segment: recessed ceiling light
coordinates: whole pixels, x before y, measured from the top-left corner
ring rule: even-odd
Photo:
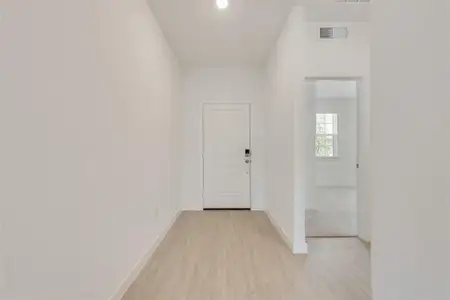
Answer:
[[[228,6],[229,5],[228,0],[216,0],[217,7],[220,9],[226,9]]]

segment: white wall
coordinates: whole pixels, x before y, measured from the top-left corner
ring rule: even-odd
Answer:
[[[252,209],[261,210],[265,208],[264,191],[264,100],[265,95],[264,78],[264,73],[262,69],[216,68],[187,68],[183,70],[181,86],[182,110],[181,118],[182,138],[181,150],[182,154],[181,167],[181,194],[182,208],[186,210],[203,210],[202,187],[202,169],[202,103],[251,103],[252,139],[252,174],[251,179]]]
[[[307,246],[305,242],[305,214],[307,169],[304,168],[306,161],[306,145],[305,141],[308,130],[302,125],[307,123],[304,118],[306,109],[306,98],[303,94],[302,83],[303,79],[306,75],[304,68],[306,55],[304,47],[305,43],[305,35],[304,8],[296,7],[291,13],[276,45],[272,52],[267,66],[268,94],[266,105],[266,174],[267,212],[292,244],[294,253],[307,253]],[[301,117],[294,118],[297,114]],[[295,121],[301,122],[297,125]]]
[[[357,194],[358,204],[358,235],[369,242],[371,238],[370,231],[370,193],[368,189],[368,161],[370,137],[370,39],[369,24],[364,22],[312,22],[307,24],[308,48],[307,76],[314,77],[347,77],[361,77],[359,86],[358,119],[358,162],[360,165],[357,176],[358,186]],[[318,40],[318,28],[328,26],[347,27],[349,32],[348,38],[340,40]]]
[[[144,0],[121,1],[117,0],[53,0],[31,1],[22,0],[2,2],[0,29],[2,44],[0,51],[0,134],[1,138],[0,175],[0,281],[0,298],[11,300],[85,299],[106,300],[114,294],[121,283],[169,223],[179,207],[170,191],[172,178],[171,147],[178,134],[172,123],[175,101],[177,68],[176,62]]]
[[[450,79],[450,46],[448,34],[441,34],[449,28],[450,10],[449,1],[373,0],[372,23],[372,89],[371,122],[372,128],[370,188],[373,198],[372,278],[373,278],[373,300],[419,300],[423,299],[436,300],[450,299],[450,200],[450,161],[446,149],[450,148],[450,119],[448,115],[450,108],[448,83]]]
[[[307,202],[307,222],[306,229],[308,237],[312,237],[323,236],[327,237],[332,236],[354,236],[358,234],[357,219],[356,191],[355,188],[341,187],[319,187],[314,190],[315,193],[313,201]]]
[[[314,142],[310,135],[308,127],[314,115],[314,106],[308,98],[306,86],[304,82],[304,77],[362,77],[362,107],[367,107],[369,102],[368,92],[369,60],[369,38],[367,23],[307,23],[308,8],[298,6],[293,9],[267,65],[269,96],[266,106],[267,122],[267,208],[268,212],[291,240],[299,252],[305,252],[305,211],[306,199],[311,196],[311,191],[307,189],[315,183],[310,181],[312,173],[311,153],[308,146]],[[349,38],[344,40],[322,41],[318,39],[319,26],[345,26],[349,28]],[[365,136],[368,136],[369,129],[366,123],[360,125]],[[362,222],[368,222],[365,210],[360,213]],[[280,159],[279,149],[283,149],[283,159]],[[367,203],[366,197],[362,196],[362,203]],[[367,150],[359,146],[360,153]],[[366,119],[366,110],[361,118]]]
[[[348,76],[369,76],[370,42],[369,27],[368,23],[360,22],[307,22],[306,28],[308,51],[307,55],[309,59],[306,61],[307,75],[311,77],[319,76],[339,76],[343,77]],[[323,40],[319,40],[319,27],[347,27],[349,33],[347,39]]]

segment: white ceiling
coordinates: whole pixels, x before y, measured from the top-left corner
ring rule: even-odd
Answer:
[[[229,0],[229,7],[222,11],[216,8],[215,0],[148,0],[152,10],[161,27],[168,41],[182,64],[187,65],[215,67],[230,66],[259,66],[263,64],[276,41],[292,6],[297,3],[301,5],[321,2],[330,2],[334,0]],[[348,13],[346,9],[337,12],[333,5],[320,5],[310,7],[308,17],[309,21],[352,21],[356,15],[360,18],[360,13]],[[342,6],[367,6],[366,4],[354,5],[338,4]]]
[[[329,4],[330,0],[298,0],[297,3],[309,3],[313,2],[318,3],[326,3],[321,5],[304,5],[308,7],[306,17],[307,21],[314,22],[368,22],[370,18],[370,5],[366,3],[357,4],[351,3],[347,4],[341,3],[330,3]]]

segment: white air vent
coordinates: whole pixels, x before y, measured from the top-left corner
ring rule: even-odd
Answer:
[[[320,30],[320,39],[344,39],[348,37],[348,29],[345,27],[321,27]]]

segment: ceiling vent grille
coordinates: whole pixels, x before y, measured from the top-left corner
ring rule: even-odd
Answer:
[[[348,36],[348,29],[345,27],[321,27],[320,30],[320,39],[346,39]]]

